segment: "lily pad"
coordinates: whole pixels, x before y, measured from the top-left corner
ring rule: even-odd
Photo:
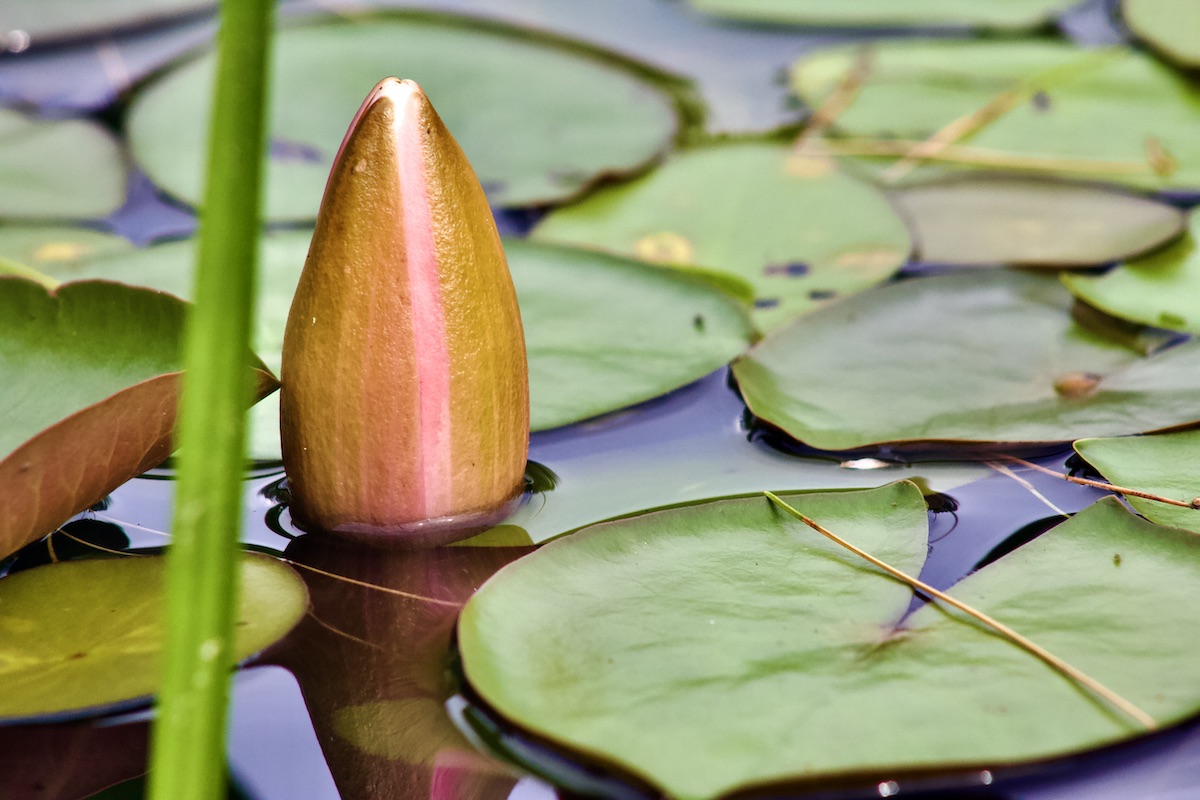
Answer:
[[[6,690],[0,698],[0,718],[40,717],[94,711],[114,704],[147,698],[154,693],[160,678],[159,653],[163,637],[164,561],[160,556],[64,562],[20,572],[0,580],[0,671]],[[236,620],[235,659],[242,660],[280,639],[304,616],[309,598],[303,582],[289,566],[264,555],[244,554],[241,563],[241,589]]]
[[[1011,30],[1031,29],[1051,23],[1060,13],[1077,4],[1077,0],[1006,0],[1002,3],[991,0],[908,0],[900,4],[892,0],[800,0],[691,0],[691,4],[701,12],[748,22],[816,26],[857,27],[959,26]]]
[[[40,120],[0,107],[0,207],[0,217],[14,219],[92,219],[108,216],[125,201],[125,168],[119,146],[107,131],[93,122],[81,120]]]
[[[734,364],[733,371],[748,406],[755,415],[813,448],[845,450],[892,442],[1046,443],[1159,430],[1194,422],[1200,413],[1194,401],[1200,391],[1200,342],[1186,343],[1147,357],[1079,326],[1070,316],[1071,297],[1054,276],[997,270],[908,280],[876,289],[808,316],[762,342]]]
[[[1085,439],[1074,443],[1075,450],[1110,481],[1118,485],[1189,503],[1200,496],[1200,480],[1192,466],[1200,462],[1200,430],[1150,436]],[[1128,495],[1127,500],[1136,510],[1151,521],[1200,533],[1200,510],[1175,506]]]
[[[1147,189],[1200,188],[1200,146],[1193,132],[1200,126],[1200,87],[1147,55],[1127,48],[1083,50],[1065,43],[1046,41],[995,40],[902,42],[873,45],[870,75],[836,122],[836,134],[856,138],[866,151],[893,148],[902,152],[955,121],[979,111],[1011,89],[1013,106],[941,154],[940,168],[926,167],[913,174],[926,174],[954,166],[1022,169],[1030,172],[1112,181]],[[806,103],[815,108],[833,92],[859,56],[858,48],[838,48],[819,52],[798,60],[790,74],[793,88]]]
[[[1063,275],[1063,282],[1073,294],[1087,303],[1112,315],[1155,327],[1200,334],[1200,246],[1200,211],[1191,214],[1188,235],[1166,249],[1123,264],[1102,275]]]
[[[71,0],[7,0],[5,7],[4,26],[6,30],[20,30],[29,35],[33,44],[40,44],[46,41],[90,35],[120,27],[158,23],[184,14],[214,8],[216,4],[202,0],[91,0],[84,4]]]
[[[592,247],[652,262],[723,271],[750,283],[756,295],[755,323],[764,330],[778,327],[796,316],[888,279],[907,259],[911,244],[904,224],[878,189],[840,172],[829,159],[796,155],[782,144],[740,143],[704,147],[677,153],[660,168],[632,182],[599,190],[576,204],[551,212],[531,233],[532,238]]]
[[[48,533],[72,515],[89,507],[122,483],[161,462],[170,452],[180,372],[178,352],[184,308],[178,299],[156,292],[103,282],[68,283],[51,293],[42,285],[18,278],[0,278],[0,375],[0,407],[6,409],[0,429],[0,558]],[[260,393],[274,388],[274,378],[257,370]]]
[[[504,242],[522,313],[530,365],[532,429],[540,430],[568,424],[662,395],[710,373],[747,349],[754,332],[739,297],[740,284],[699,274],[691,275],[585,250],[509,239]],[[287,315],[308,247],[311,230],[270,232],[262,238],[260,286],[253,347],[270,370],[278,370]],[[48,266],[44,271],[52,277],[105,278],[158,289],[186,298],[190,295],[194,242],[189,240],[161,244],[72,267]],[[251,410],[251,454],[262,461],[279,459],[278,400],[270,396]]]
[[[966,265],[1008,264],[1029,266],[1076,267],[1102,264],[1142,254],[1180,235],[1186,226],[1186,215],[1176,207],[1145,197],[1098,185],[1007,175],[961,176],[899,189],[892,196],[911,223],[919,257],[926,262]]]
[[[531,383],[531,426],[535,430],[557,427],[660,396],[714,371],[745,350],[754,333],[743,306],[721,287],[699,275],[689,275],[600,253],[559,246],[508,240],[506,245],[525,328]]]
[[[1190,0],[1122,0],[1121,7],[1123,18],[1138,38],[1180,65],[1191,68],[1200,67],[1200,43],[1197,39],[1196,31],[1200,30],[1200,5]]]
[[[332,161],[360,98],[383,75],[417,79],[469,158],[494,205],[513,206],[553,203],[580,193],[600,177],[641,170],[671,145],[680,125],[675,97],[663,88],[671,79],[615,58],[606,59],[585,48],[505,26],[431,14],[395,13],[326,20],[280,30],[273,44],[273,78],[265,215],[272,220],[314,219]],[[166,75],[136,97],[127,123],[133,157],[160,187],[185,202],[198,206],[208,122],[210,88],[215,59],[210,53]]]
[[[533,733],[633,773],[667,796],[698,800],[760,785],[861,784],[865,790],[905,772],[995,767],[1073,753],[1132,737],[1140,728],[1034,656],[965,617],[928,605],[910,613],[911,588],[780,512],[762,497],[712,501],[595,525],[550,544],[497,573],[466,605],[459,626],[459,642],[468,681],[499,714]],[[1138,520],[1112,499],[1099,502],[1043,536],[957,583],[950,594],[999,619],[1141,708],[1164,726],[1200,712],[1200,690],[1193,678],[1200,653],[1200,622],[1191,614],[1162,615],[1162,608],[1192,608],[1200,599],[1200,538]],[[928,546],[924,507],[917,487],[903,482],[870,491],[796,495],[789,502],[830,530],[910,575],[919,572]]]

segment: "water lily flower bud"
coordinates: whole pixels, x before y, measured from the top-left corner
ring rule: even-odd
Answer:
[[[281,405],[282,454],[292,490],[292,516],[301,526],[351,534],[398,534],[422,544],[462,538],[505,517],[522,491],[529,436],[528,368],[516,296],[496,227],[480,183],[460,148],[416,82],[387,78],[375,86],[357,113],[341,145],[327,183],[310,249],[289,314],[283,347]]]

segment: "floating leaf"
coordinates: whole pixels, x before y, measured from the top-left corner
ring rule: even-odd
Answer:
[[[582,3],[577,0],[405,0],[405,6],[498,19],[509,23],[571,37],[654,66],[692,81],[707,107],[706,130],[713,133],[767,132],[798,121],[799,109],[787,101],[787,88],[777,80],[780,72],[794,60],[797,50],[809,41],[805,35],[792,30],[762,26],[717,26],[682,3],[653,0],[606,0],[602,3]]]
[[[553,212],[533,230],[532,237],[594,247],[647,261],[724,271],[750,283],[756,296],[755,322],[763,329],[774,328],[807,311],[887,279],[907,258],[911,243],[903,223],[877,189],[839,172],[828,159],[795,155],[783,145],[742,143],[706,147],[677,153],[661,168],[628,184],[606,188],[573,205]]]
[[[1130,737],[1138,728],[1031,654],[962,616],[928,605],[910,614],[911,589],[755,497],[647,513],[591,527],[557,541],[501,571],[468,602],[459,625],[459,641],[468,681],[497,712],[524,728],[593,758],[616,763],[674,798],[710,798],[756,784],[878,783],[906,772],[998,766],[1071,753]],[[1134,518],[1114,500],[1105,500],[957,584],[948,593],[996,618],[1140,707],[1164,726],[1200,711],[1200,690],[1192,678],[1200,653],[1200,621],[1188,614],[1162,616],[1162,608],[1190,608],[1200,601],[1200,539]],[[797,495],[788,501],[843,538],[911,575],[919,572],[926,550],[925,514],[920,492],[903,482],[871,491]]]
[[[1200,414],[1195,401],[1200,388],[1200,343],[1186,343],[1148,358],[1078,326],[1069,315],[1071,298],[1054,276],[1003,271],[990,271],[907,280],[873,290],[804,318],[767,339],[734,364],[734,375],[752,413],[811,447],[843,451],[886,442],[963,442],[1044,443],[1157,430],[1192,423]]]
[[[679,125],[673,96],[660,87],[664,82],[615,59],[604,60],[582,48],[498,25],[428,14],[396,13],[333,20],[284,28],[275,39],[266,216],[271,219],[305,220],[314,218],[334,155],[362,94],[382,76],[397,75],[419,81],[476,169],[492,203],[507,206],[551,203],[579,193],[600,177],[642,169],[671,144]],[[209,97],[214,58],[208,54],[153,83],[135,99],[127,126],[134,157],[159,186],[194,206],[198,203],[209,105],[196,99]]]
[[[182,15],[214,7],[214,3],[201,0],[90,0],[85,5],[73,0],[8,0],[5,5],[4,29],[22,31],[30,36],[32,44],[41,44],[48,40],[89,35],[119,27],[157,23]]]
[[[920,184],[895,191],[892,195],[912,226],[919,257],[926,262],[967,265],[1002,264],[1067,267],[1102,264],[1146,252],[1181,234],[1186,224],[1185,214],[1175,207],[1145,197],[1093,184],[1056,181],[1008,175],[956,176],[951,179]]]
[[[1020,168],[1035,172],[1114,181],[1149,189],[1200,187],[1200,146],[1193,132],[1200,126],[1200,88],[1149,56],[1130,49],[1082,50],[1068,44],[1048,41],[997,40],[993,41],[897,42],[873,46],[872,73],[836,122],[838,134],[857,138],[832,144],[854,152],[856,139],[864,153],[894,145],[901,154],[950,124],[997,102],[998,117],[942,153],[937,164]],[[822,51],[801,59],[792,69],[792,86],[806,103],[815,107],[830,95],[858,57],[858,49],[841,48]]]
[[[6,409],[0,431],[0,557],[46,534],[74,514],[95,503],[120,484],[162,461],[170,452],[179,378],[178,350],[184,305],[172,296],[99,281],[68,284],[51,293],[39,284],[16,278],[2,278],[0,286],[0,368],[0,408]],[[264,393],[274,387],[273,377],[259,371],[259,389]]]
[[[721,288],[701,275],[689,275],[589,251],[509,239],[504,243],[522,312],[530,368],[532,429],[539,430],[568,424],[666,394],[720,367],[748,347],[753,333],[747,315],[735,298],[736,282]],[[311,231],[279,231],[262,237],[261,278],[254,347],[269,369],[278,370],[287,313],[308,246]],[[194,250],[191,240],[156,245],[117,257],[92,261],[81,267],[47,269],[48,274],[119,280],[188,297]],[[274,460],[279,458],[278,400],[271,396],[251,409],[251,452],[257,459]]]
[[[1200,42],[1195,34],[1200,28],[1200,6],[1193,0],[1122,0],[1121,7],[1123,17],[1136,36],[1169,58],[1183,66],[1191,68],[1200,67]]]
[[[1115,316],[1161,328],[1200,334],[1200,246],[1200,212],[1193,212],[1190,219],[1188,236],[1164,250],[1123,264],[1100,276],[1080,275],[1063,275],[1063,282],[1072,293],[1089,304]]]
[[[160,556],[63,562],[17,573],[0,580],[0,672],[6,690],[0,698],[0,717],[14,718],[83,712],[150,696],[160,681],[159,651],[164,634],[162,620],[164,563]],[[246,553],[242,558],[241,585],[236,625],[235,658],[240,661],[278,640],[299,621],[307,609],[307,593],[301,580],[289,566],[267,556]]]
[[[567,247],[509,240],[506,244],[525,327],[530,369],[532,427],[538,430],[571,423],[658,396],[689,383],[722,366],[749,346],[753,331],[744,309],[732,296],[703,278],[606,255]]]
[[[1193,465],[1200,463],[1200,430],[1150,436],[1086,439],[1074,443],[1075,450],[1114,484],[1189,503],[1200,496],[1200,481]],[[1200,509],[1181,507],[1128,495],[1127,500],[1140,513],[1154,522],[1200,533]]]
[[[0,107],[0,217],[22,219],[91,219],[103,217],[113,212],[123,203],[125,195],[125,168],[119,146],[108,132],[93,122],[81,120],[40,120]]]
[[[1049,24],[1062,12],[1076,4],[1075,0],[1006,0],[1002,3],[991,0],[907,0],[900,4],[892,0],[802,0],[691,0],[692,5],[702,12],[749,22],[814,26],[858,27],[959,26],[1013,30],[1030,29]]]

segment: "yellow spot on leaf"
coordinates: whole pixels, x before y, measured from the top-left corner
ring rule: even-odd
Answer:
[[[50,262],[61,263],[75,263],[90,253],[90,249],[82,244],[71,242],[51,242],[38,247],[32,254],[32,260],[36,263],[46,263]]]
[[[792,176],[806,178],[815,178],[827,175],[836,169],[832,159],[827,156],[806,153],[790,155],[786,163],[786,173]]]
[[[640,238],[634,245],[634,254],[641,259],[657,263],[679,264],[692,263],[694,256],[694,248],[688,239],[673,231],[663,231]]]
[[[875,247],[850,250],[837,255],[834,264],[839,267],[871,271],[890,268],[896,266],[903,260],[903,256],[894,249],[886,247]]]

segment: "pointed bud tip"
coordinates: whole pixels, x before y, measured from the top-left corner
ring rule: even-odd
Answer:
[[[419,108],[424,105],[429,105],[428,99],[417,82],[410,79],[401,79],[394,77],[386,77],[378,82],[367,95],[354,116],[340,145],[335,158],[335,164],[340,162],[349,141],[362,122],[363,118],[385,102],[393,111],[394,118],[400,120],[405,118],[405,110],[410,107]]]

